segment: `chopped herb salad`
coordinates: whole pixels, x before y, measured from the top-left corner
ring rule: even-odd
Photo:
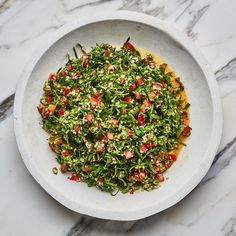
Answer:
[[[178,153],[181,148],[186,137],[190,135],[191,130],[189,126],[188,109],[190,105],[187,101],[183,85],[178,77],[172,72],[168,70],[168,66],[164,63],[159,64],[150,53],[143,58],[139,51],[132,45],[128,39],[121,48],[116,48],[108,44],[98,44],[86,53],[81,46],[77,45],[84,54],[79,58],[75,48],[73,58],[69,56],[66,65],[55,73],[51,73],[43,88],[44,92],[37,109],[42,117],[42,127],[50,136],[48,140],[50,147],[55,154],[62,173],[69,173],[69,180],[86,182],[88,186],[95,186],[101,190],[115,195],[118,191],[132,194],[138,190],[151,190],[157,188],[164,179],[163,173],[177,160]],[[58,174],[57,168],[53,167],[53,173]]]

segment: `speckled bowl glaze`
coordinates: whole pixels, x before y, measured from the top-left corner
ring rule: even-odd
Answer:
[[[92,16],[88,19],[81,19],[63,27],[44,43],[39,45],[39,49],[30,60],[18,84],[14,107],[14,121],[16,138],[24,162],[31,174],[44,189],[54,198],[65,206],[79,213],[106,219],[123,220],[133,220],[143,218],[159,212],[175,204],[187,195],[200,181],[206,173],[212,162],[220,141],[222,126],[222,114],[218,88],[213,73],[209,70],[209,66],[194,46],[192,42],[183,35],[155,18],[142,14],[122,11],[98,16]],[[187,140],[187,147],[182,149],[178,161],[165,173],[166,181],[156,190],[149,192],[137,192],[133,195],[120,193],[115,196],[100,191],[94,187],[90,188],[84,183],[77,183],[70,181],[61,172],[57,175],[52,174],[52,167],[59,166],[55,159],[55,155],[49,148],[46,140],[48,136],[40,126],[40,116],[36,108],[40,99],[44,82],[47,78],[49,73],[55,71],[66,62],[65,56],[78,41],[88,49],[96,43],[106,42],[115,45],[120,45],[129,37],[137,47],[143,48],[163,58],[181,78],[185,86],[188,98],[191,104],[190,115],[192,134]]]

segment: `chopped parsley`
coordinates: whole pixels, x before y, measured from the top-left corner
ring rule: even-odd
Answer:
[[[188,111],[189,105],[184,97],[184,88],[179,79],[174,77],[171,73],[166,73],[166,64],[158,65],[150,54],[143,59],[137,49],[130,43],[128,39],[120,50],[108,44],[98,44],[87,53],[82,49],[83,54],[79,59],[74,47],[75,58],[68,57],[68,61],[64,68],[60,68],[56,73],[50,74],[44,86],[44,92],[39,104],[38,109],[42,117],[42,127],[50,136],[48,140],[51,148],[55,153],[62,173],[71,173],[70,180],[86,182],[88,186],[95,186],[101,190],[114,194],[120,191],[124,193],[130,192],[131,194],[140,189],[148,191],[157,188],[164,179],[163,173],[176,161],[179,150],[182,146],[185,137],[190,135],[191,129],[188,125]]]

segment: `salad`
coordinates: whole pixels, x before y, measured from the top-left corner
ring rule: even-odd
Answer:
[[[145,190],[149,191],[157,188],[165,179],[163,174],[176,161],[179,152],[184,143],[185,138],[191,134],[188,110],[190,105],[187,101],[184,87],[180,80],[166,63],[159,63],[155,56],[150,54],[142,56],[139,50],[135,48],[128,38],[121,48],[116,48],[108,44],[96,44],[89,52],[85,52],[82,47],[78,45],[83,54],[80,58],[74,47],[74,57],[69,56],[66,65],[55,73],[51,73],[43,88],[43,95],[37,108],[42,118],[42,127],[50,135],[48,139],[50,148],[56,155],[56,159],[60,165],[60,172],[69,174],[69,179],[73,181],[84,181],[89,186],[95,186],[99,189],[110,193],[114,195],[118,192],[133,194],[136,190]],[[55,166],[52,173],[57,174],[58,170]]]

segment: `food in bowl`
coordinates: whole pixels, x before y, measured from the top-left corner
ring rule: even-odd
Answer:
[[[54,151],[62,173],[70,173],[69,180],[86,182],[88,186],[95,186],[99,189],[114,195],[119,191],[132,194],[138,190],[145,190],[149,191],[157,188],[164,179],[163,173],[177,160],[178,154],[184,144],[184,139],[192,133],[189,124],[189,106],[183,84],[170,67],[159,58],[143,50],[135,48],[128,39],[121,48],[112,46],[108,44],[97,44],[88,53],[78,44],[83,54],[80,58],[74,48],[75,57],[68,56],[68,61],[64,67],[59,69],[56,73],[51,73],[43,88],[44,92],[39,104],[38,109],[42,117],[42,127],[50,136],[48,140],[50,148]],[[58,173],[55,167],[52,172]]]

